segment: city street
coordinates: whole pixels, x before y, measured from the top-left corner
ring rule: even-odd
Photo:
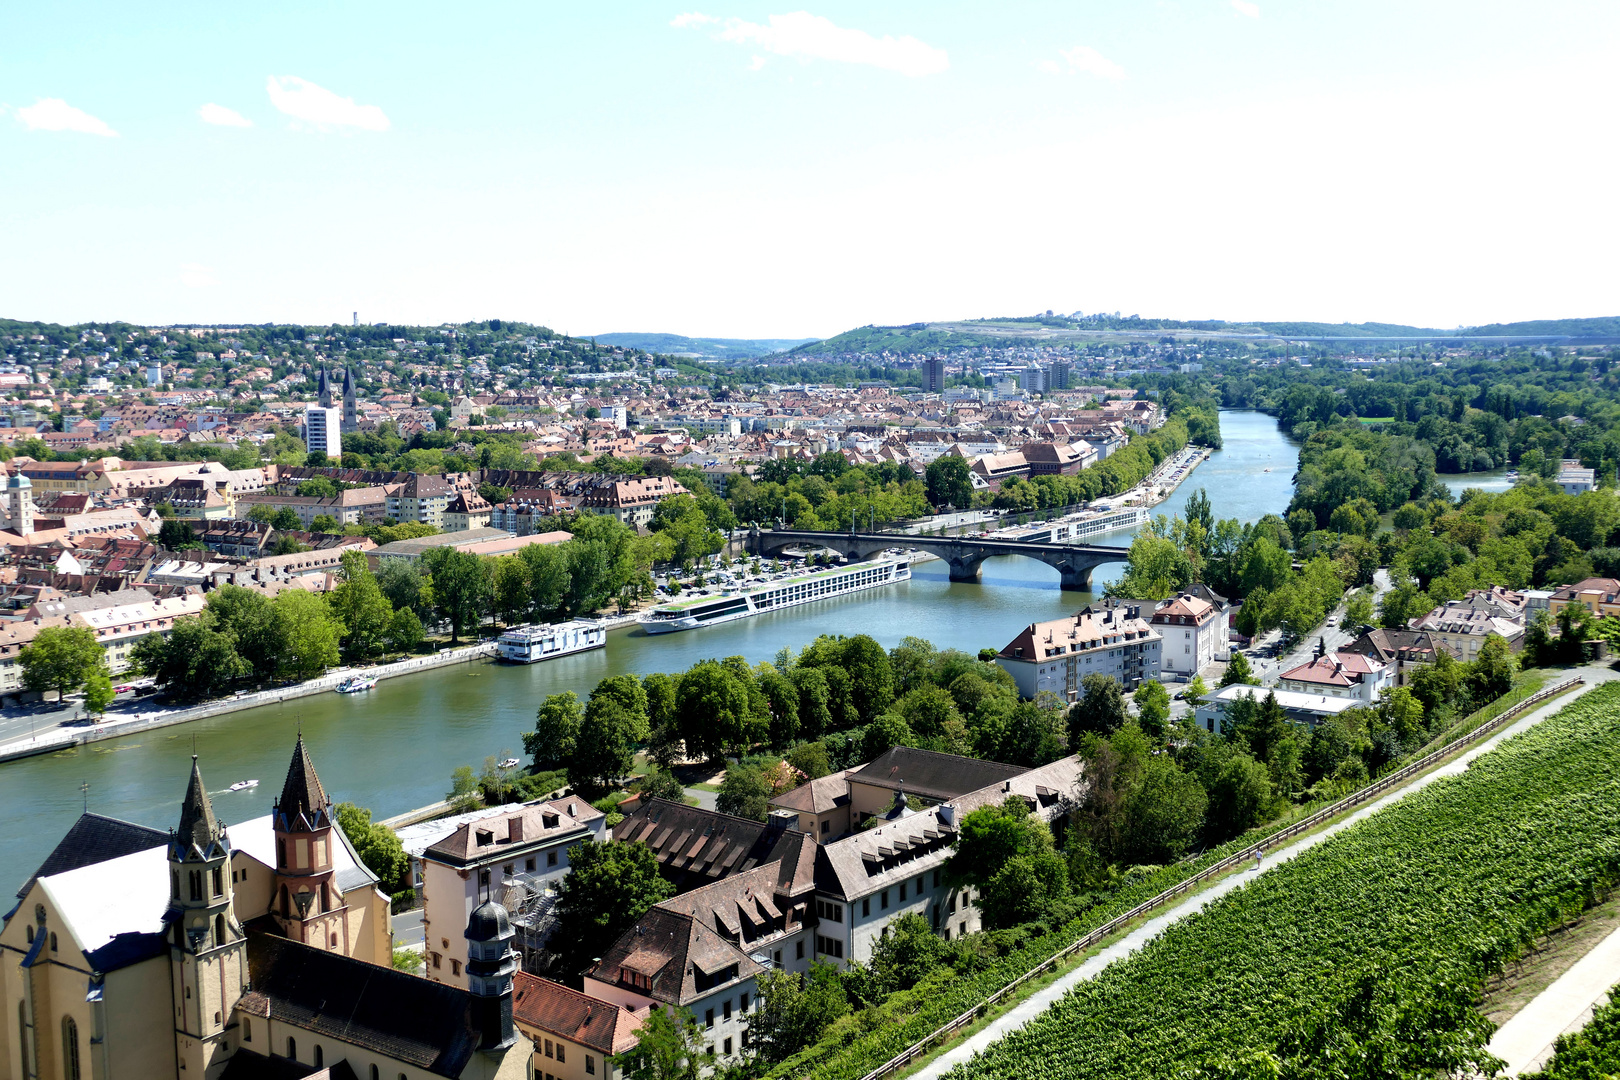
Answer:
[[[1253,658],[1251,645],[1251,666],[1264,685],[1274,685],[1280,673],[1306,663],[1315,656],[1319,641],[1325,645],[1327,654],[1332,654],[1337,648],[1354,640],[1357,635],[1347,631],[1343,624],[1344,604],[1340,603],[1327,617],[1335,621],[1334,626],[1321,625],[1300,641],[1286,654],[1281,657],[1267,660]],[[1373,586],[1373,600],[1375,612],[1382,597],[1394,587],[1387,569],[1375,570]],[[1280,639],[1280,631],[1272,631],[1258,640],[1257,644],[1268,647]]]

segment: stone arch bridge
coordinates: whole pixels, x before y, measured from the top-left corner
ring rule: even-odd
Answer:
[[[1130,549],[1124,547],[987,539],[968,537],[944,538],[888,533],[829,532],[781,529],[763,530],[751,529],[747,544],[749,551],[758,556],[772,556],[787,548],[804,546],[831,549],[851,560],[864,560],[893,547],[912,547],[934,554],[948,563],[950,580],[960,582],[980,582],[983,560],[995,556],[1011,555],[1037,559],[1059,570],[1063,590],[1089,591],[1093,569],[1105,563],[1127,561]]]

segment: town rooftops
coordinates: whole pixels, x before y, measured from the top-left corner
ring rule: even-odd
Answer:
[[[1178,619],[1191,625],[1199,624],[1217,612],[1214,605],[1204,599],[1187,593],[1183,593],[1165,603],[1152,613],[1151,620],[1153,624],[1166,624],[1175,623]]]
[[[512,534],[509,530],[494,528],[479,528],[452,532],[446,532],[418,538],[395,541],[376,548],[373,554],[378,557],[419,557],[434,548],[446,546],[461,548],[469,545],[510,538]]]
[[[633,930],[624,934],[586,975],[591,979],[628,988],[657,1000],[684,1005],[710,989],[758,974],[764,968],[720,933],[689,914],[660,905],[649,908]]]
[[[648,1014],[648,1009],[634,1010],[597,999],[521,970],[513,976],[513,1018],[516,1023],[592,1048],[606,1056],[623,1053],[637,1045],[637,1031]]]
[[[1383,669],[1384,665],[1359,652],[1341,651],[1329,656],[1318,657],[1280,674],[1279,679],[1325,686],[1348,687],[1362,680],[1364,676],[1375,674]]]
[[[1027,625],[999,654],[1004,659],[1037,662],[1090,649],[1158,638],[1158,634],[1140,614],[1140,607],[1133,605],[1109,605],[1096,610],[1088,606],[1070,617]]]
[[[827,776],[811,780],[772,799],[770,805],[808,813],[822,813],[850,802],[846,775],[854,770],[841,770]]]

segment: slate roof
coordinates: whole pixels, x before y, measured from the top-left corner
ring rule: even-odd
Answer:
[[[719,813],[655,798],[647,801],[613,828],[613,839],[642,842],[652,848],[666,877],[682,892],[732,874],[777,861],[789,854],[797,855],[801,845],[791,837],[809,838],[799,830]]]
[[[300,733],[294,751],[282,792],[274,807],[277,813],[286,817],[292,825],[297,826],[301,817],[307,823],[306,827],[323,827],[330,824],[329,820],[322,822],[317,819],[323,816],[330,817],[330,800],[320,782]]]
[[[441,1076],[459,1077],[479,1045],[480,1036],[471,1016],[473,997],[467,991],[271,935],[249,934],[248,953],[251,990],[240,999],[238,1008],[250,1015],[267,1018],[375,1052]]]
[[[927,798],[944,800],[1005,780],[1026,771],[1024,767],[907,747],[894,747],[863,767],[848,774],[848,781],[897,790]]]
[[[22,899],[38,878],[51,876],[167,844],[169,837],[164,831],[92,813],[83,813],[17,894]]]
[[[591,822],[606,816],[582,798],[572,797],[513,807],[507,814],[485,816],[465,823],[426,849],[422,857],[456,866],[464,866],[551,844],[570,836],[589,838]]]
[[[183,856],[194,850],[205,858],[211,855],[211,850],[221,835],[221,828],[215,816],[202,779],[197,755],[192,755],[193,764],[179,824],[174,839]]]
[[[764,969],[739,948],[689,914],[656,905],[645,913],[635,929],[622,936],[595,967],[587,973],[593,979],[616,985],[623,984],[660,1001],[684,1005],[717,986],[754,976]],[[649,987],[620,981],[624,970],[648,979]],[[700,971],[705,978],[715,980],[699,992]],[[736,968],[735,978],[722,978],[734,964]]]
[[[513,1017],[516,1022],[594,1049],[605,1055],[622,1053],[634,1047],[638,1041],[636,1033],[649,1011],[646,1007],[638,1011],[591,997],[548,980],[520,971],[513,978]]]
[[[808,813],[821,813],[849,803],[849,796],[846,776],[851,770],[841,770],[827,776],[808,781],[772,799],[770,805]]]
[[[357,1075],[345,1059],[326,1067],[320,1068],[288,1058],[276,1056],[262,1056],[247,1048],[239,1048],[232,1056],[219,1080],[358,1080]]]

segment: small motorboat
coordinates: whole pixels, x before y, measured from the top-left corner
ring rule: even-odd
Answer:
[[[373,677],[360,676],[356,675],[346,679],[336,687],[336,691],[342,694],[351,694],[370,690],[377,685],[377,679]]]
[[[259,783],[257,779],[239,781],[231,784],[227,790],[233,792],[237,792],[249,790],[256,788]]]
[[[521,763],[518,758],[513,757],[502,760],[497,763],[499,768],[506,769],[517,767]]]

